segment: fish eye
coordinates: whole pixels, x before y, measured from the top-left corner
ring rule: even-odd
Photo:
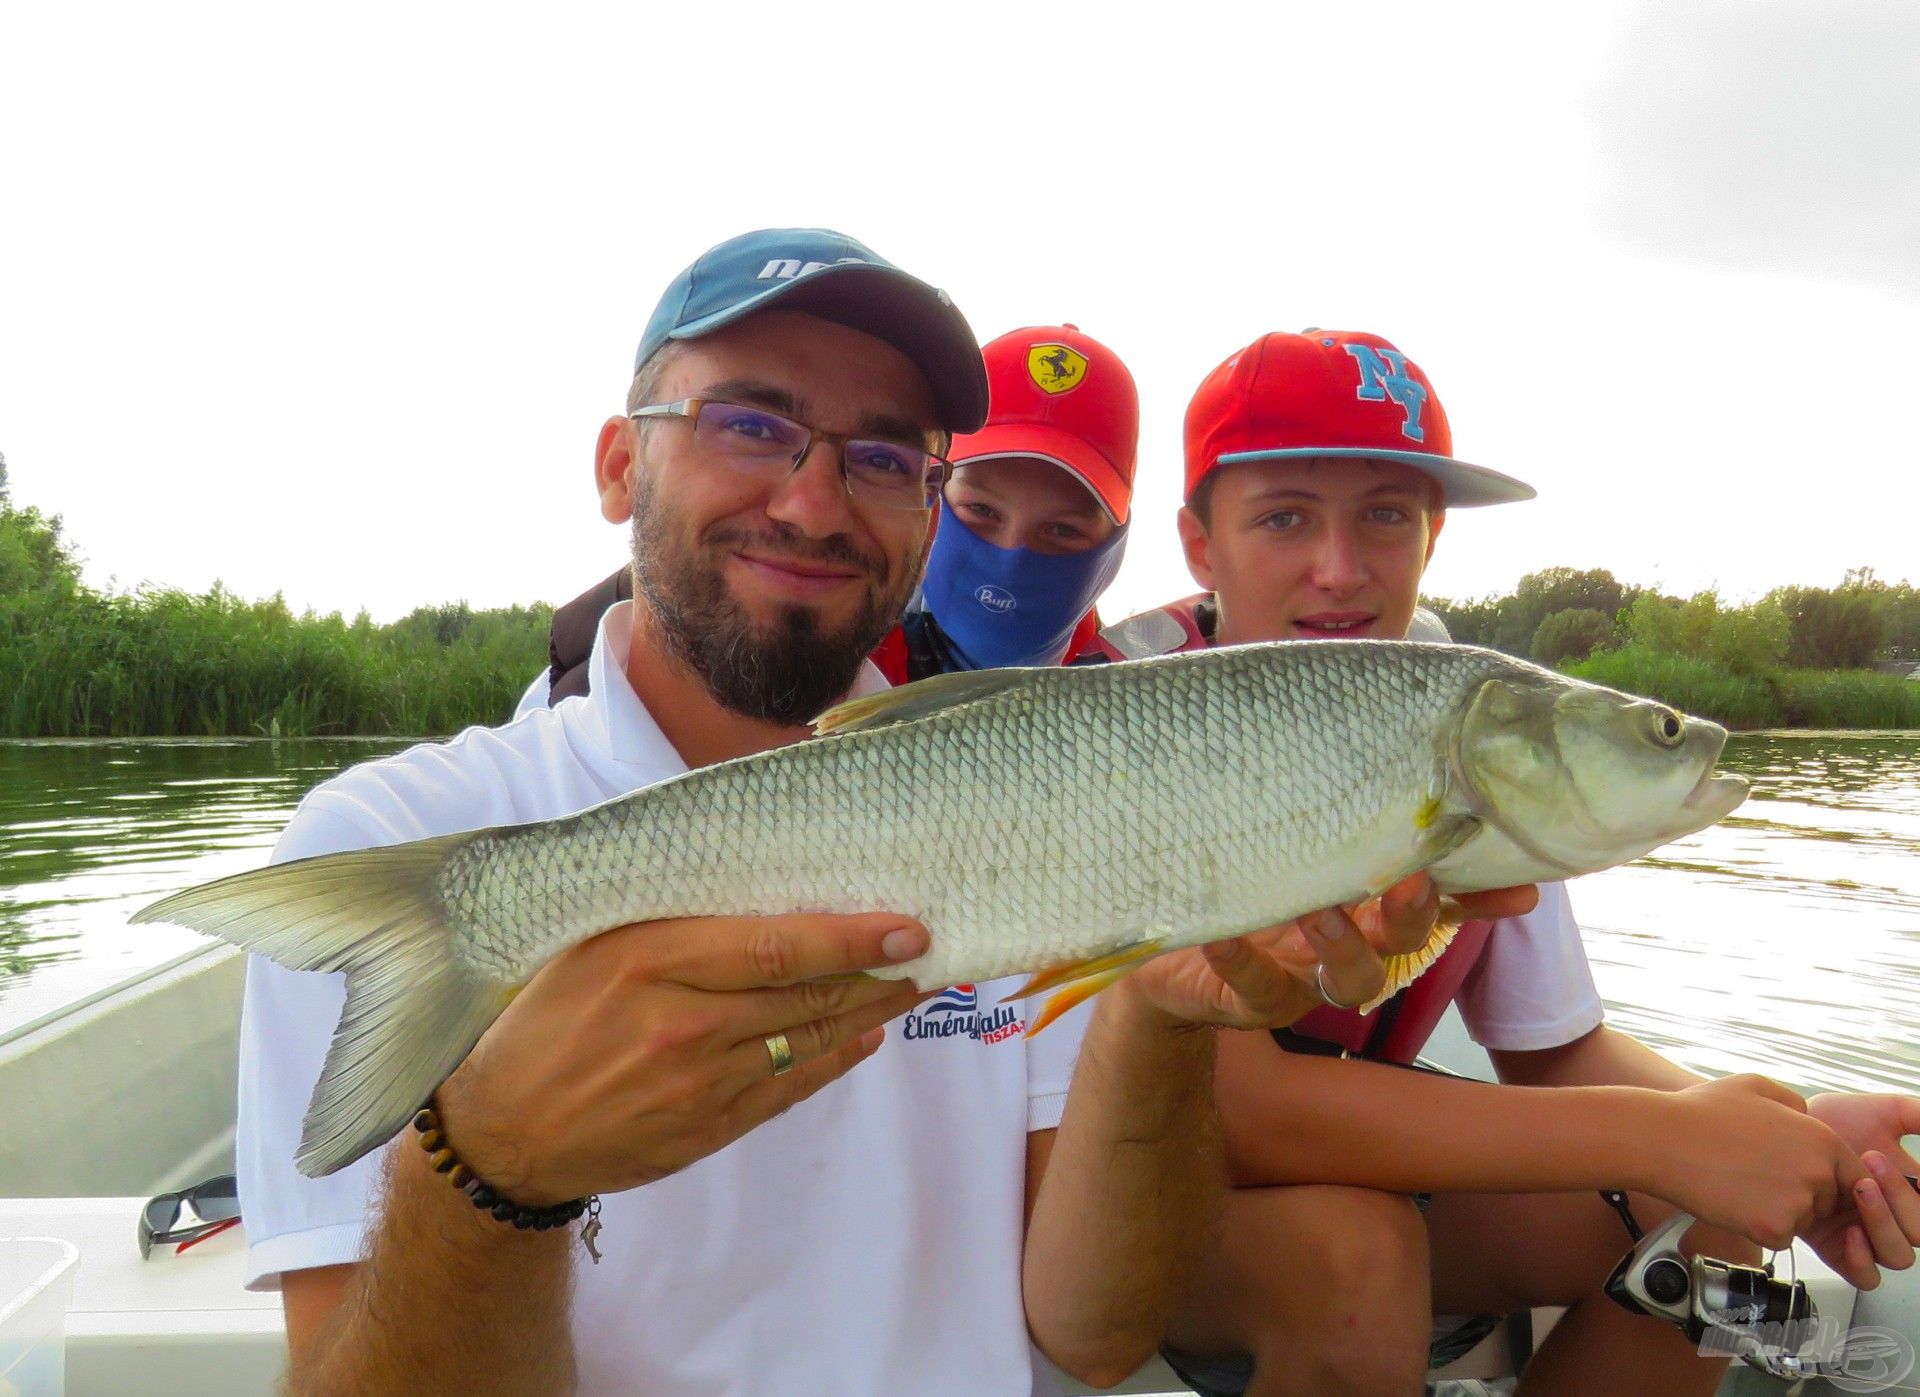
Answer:
[[[1657,745],[1668,748],[1679,747],[1685,732],[1685,721],[1682,715],[1672,709],[1664,707],[1654,707],[1650,714],[1650,735]]]

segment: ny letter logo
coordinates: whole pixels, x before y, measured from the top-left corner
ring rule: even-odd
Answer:
[[[1396,350],[1377,350],[1368,345],[1350,343],[1343,346],[1359,367],[1360,381],[1355,397],[1362,401],[1385,401],[1390,399],[1404,410],[1405,418],[1401,429],[1404,436],[1415,442],[1422,441],[1425,435],[1419,419],[1428,393],[1423,385],[1405,373],[1405,356]]]

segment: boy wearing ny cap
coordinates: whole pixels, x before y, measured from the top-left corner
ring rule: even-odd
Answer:
[[[1532,914],[1466,925],[1429,973],[1375,1014],[1361,1017],[1336,998],[1286,1031],[1222,1033],[1216,1087],[1235,1189],[1221,1233],[1169,1329],[1169,1356],[1202,1393],[1417,1394],[1430,1361],[1453,1358],[1486,1332],[1486,1323],[1433,1316],[1496,1315],[1536,1305],[1572,1306],[1526,1371],[1522,1392],[1709,1393],[1725,1365],[1701,1359],[1676,1328],[1614,1307],[1599,1288],[1630,1239],[1597,1190],[1628,1187],[1643,1226],[1679,1209],[1773,1247],[1804,1235],[1857,1284],[1873,1284],[1875,1265],[1909,1266],[1920,1231],[1920,1197],[1877,1185],[1910,1165],[1899,1137],[1920,1127],[1920,1101],[1898,1097],[1818,1097],[1810,1104],[1760,1077],[1705,1082],[1606,1026],[1563,886],[1544,885]],[[1178,523],[1191,571],[1210,594],[1112,627],[1108,647],[1127,655],[1251,641],[1406,636],[1446,509],[1530,499],[1529,486],[1453,458],[1449,426],[1430,382],[1396,347],[1370,334],[1269,334],[1220,365],[1198,390],[1186,417],[1187,502]],[[1404,1070],[1450,1001],[1493,1058],[1501,1086]],[[1720,1256],[1739,1243],[1701,1228],[1694,1244]]]
[[[1096,628],[1093,605],[1118,570],[1126,542],[1138,432],[1138,399],[1133,379],[1117,354],[1071,325],[1027,328],[999,337],[982,350],[990,384],[989,419],[979,431],[956,437],[951,454],[955,470],[945,489],[923,585],[898,634],[874,656],[877,664],[897,683],[965,669],[1056,664],[1069,660],[1091,644]]]
[[[903,915],[693,918],[618,928],[559,955],[528,982],[431,1099],[438,1126],[318,1180],[293,1171],[300,1121],[343,1002],[339,977],[250,963],[242,1030],[237,1155],[253,1285],[283,1288],[293,1392],[1028,1393],[1046,1389],[1034,1346],[1085,1378],[1116,1381],[1159,1342],[1175,1272],[1221,1201],[1209,1092],[1213,1039],[1191,1022],[1287,1022],[1307,1008],[1315,967],[1339,993],[1366,994],[1384,972],[1366,938],[1310,932],[1303,958],[1280,931],[1156,960],[1038,1041],[1020,1036],[1011,980],[948,991],[932,1023],[908,984],[853,974],[922,953],[927,930]],[[603,518],[633,529],[633,598],[597,617],[590,693],[555,707],[356,767],[308,795],[275,849],[277,861],[568,815],[689,769],[803,738],[809,718],[834,702],[884,685],[865,658],[917,585],[949,434],[980,427],[987,383],[971,331],[946,297],[839,234],[801,228],[749,234],[712,248],[676,279],[647,327],[625,410],[599,429],[594,476]],[[574,1208],[599,1207],[598,1261],[561,1229],[517,1230]],[[1433,921],[1403,917],[1381,944],[1417,944]],[[969,831],[989,860],[994,831]]]

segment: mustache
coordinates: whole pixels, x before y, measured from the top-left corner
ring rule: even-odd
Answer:
[[[741,548],[810,563],[852,567],[874,577],[883,576],[888,568],[885,560],[861,548],[843,533],[822,538],[810,538],[791,526],[777,524],[772,530],[749,530],[725,526],[717,527],[706,535],[705,542],[710,547]]]

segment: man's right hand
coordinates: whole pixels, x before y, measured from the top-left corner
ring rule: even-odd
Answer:
[[[1641,1190],[1670,1202],[1707,1223],[1727,1229],[1777,1251],[1849,1202],[1849,1189],[1866,1174],[1860,1159],[1833,1130],[1808,1115],[1805,1101],[1789,1089],[1760,1075],[1742,1074],[1655,1096],[1651,1102],[1657,1114],[1643,1146],[1649,1168]]]
[[[478,1177],[514,1202],[534,1206],[644,1185],[705,1157],[844,1074],[879,1047],[885,1023],[925,999],[906,979],[824,978],[895,965],[925,952],[929,936],[920,924],[891,914],[695,918],[630,925],[595,936],[558,956],[535,975],[435,1096],[447,1140]],[[767,1040],[784,1033],[795,1065],[776,1077]]]

